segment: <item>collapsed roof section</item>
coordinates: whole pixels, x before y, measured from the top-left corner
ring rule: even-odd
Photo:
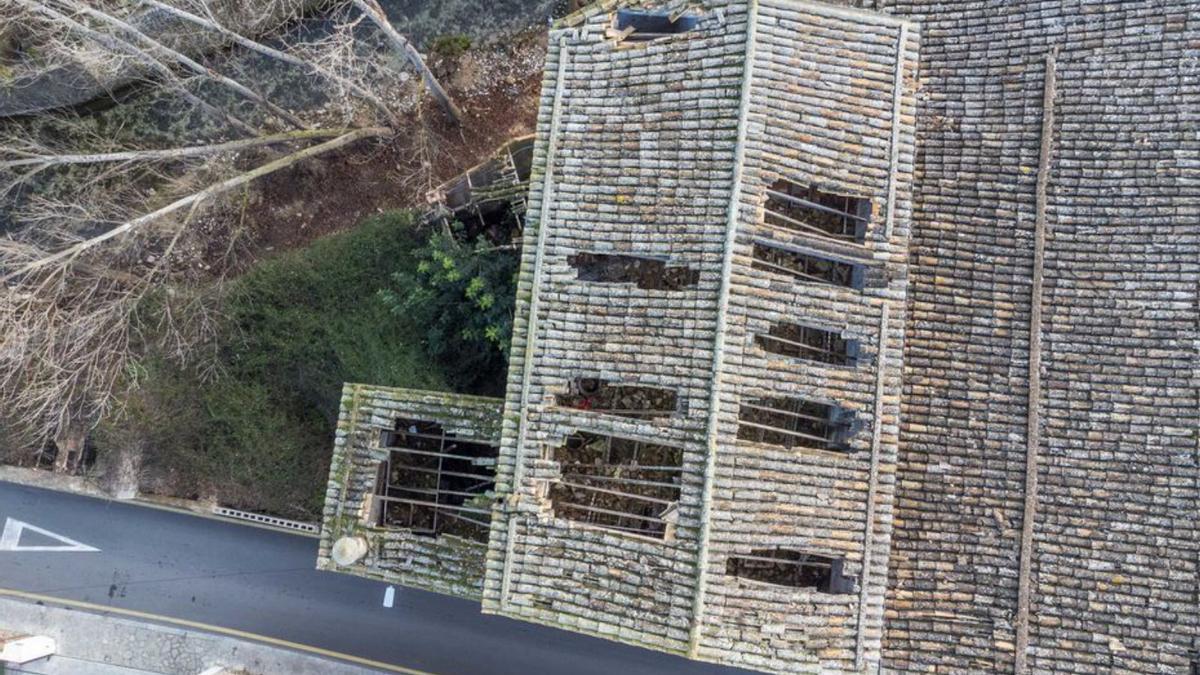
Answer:
[[[525,220],[534,143],[534,136],[524,136],[504,144],[485,161],[443,184],[429,193],[426,198],[431,206],[427,218],[447,226],[452,222],[460,222],[464,229],[463,236],[470,238],[482,233],[499,234],[522,230]],[[492,236],[498,240],[508,237]]]
[[[479,598],[492,504],[502,401],[490,398],[349,384],[345,385],[328,487],[317,567],[469,598]]]
[[[889,16],[795,0],[599,3],[564,20],[551,31],[532,180],[497,482],[498,503],[489,544],[484,610],[709,660],[782,672],[853,671],[879,661],[897,446],[907,248],[910,228],[917,36],[912,24]]]

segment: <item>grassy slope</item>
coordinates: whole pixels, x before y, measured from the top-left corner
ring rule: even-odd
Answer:
[[[149,489],[189,498],[215,492],[224,504],[294,517],[314,517],[321,501],[343,381],[444,390],[444,380],[420,347],[420,329],[389,313],[376,294],[392,272],[416,265],[411,252],[420,245],[409,215],[391,214],[367,221],[355,230],[321,239],[306,249],[286,253],[261,264],[237,282],[227,308],[233,322],[221,350],[226,376],[215,383],[200,383],[192,373],[159,363],[148,363],[143,385],[130,400],[129,414],[102,430],[101,444],[140,444],[145,450],[144,471]]]

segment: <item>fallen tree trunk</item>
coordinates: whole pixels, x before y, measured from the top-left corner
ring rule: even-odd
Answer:
[[[125,235],[187,207],[195,209],[208,200],[236,189],[257,179],[293,165],[303,160],[329,152],[366,138],[388,136],[394,131],[386,127],[373,127],[355,130],[333,139],[291,154],[206,188],[201,191],[178,200],[157,210],[121,224],[97,236],[84,240],[65,249],[30,263],[0,281],[4,282],[33,273],[52,265],[67,262],[85,252],[109,240]]]
[[[83,154],[36,154],[9,161],[0,161],[0,170],[32,166],[36,167],[71,164],[88,164],[133,161],[160,160],[174,160],[236,151],[255,147],[337,136],[347,133],[346,129],[318,129],[294,131],[215,144],[162,149]]]
[[[462,125],[462,114],[427,65],[417,49],[391,25],[385,13],[376,0],[351,0],[352,4],[371,20],[386,37],[393,47],[404,56],[421,77],[428,91],[456,125]]]

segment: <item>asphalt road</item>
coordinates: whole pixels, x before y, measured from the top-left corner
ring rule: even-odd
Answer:
[[[633,647],[480,613],[477,603],[397,586],[393,608],[382,607],[386,584],[315,569],[316,539],[174,512],[38,489],[0,482],[0,529],[9,517],[96,548],[98,552],[0,550],[0,588],[104,605],[229,628],[438,674],[534,675],[744,673]],[[26,529],[16,548],[55,546],[62,543]]]

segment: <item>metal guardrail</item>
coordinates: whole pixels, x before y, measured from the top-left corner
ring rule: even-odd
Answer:
[[[290,520],[223,507],[213,507],[213,513],[219,516],[256,523],[261,525],[311,534],[319,534],[320,528],[316,524]]]

